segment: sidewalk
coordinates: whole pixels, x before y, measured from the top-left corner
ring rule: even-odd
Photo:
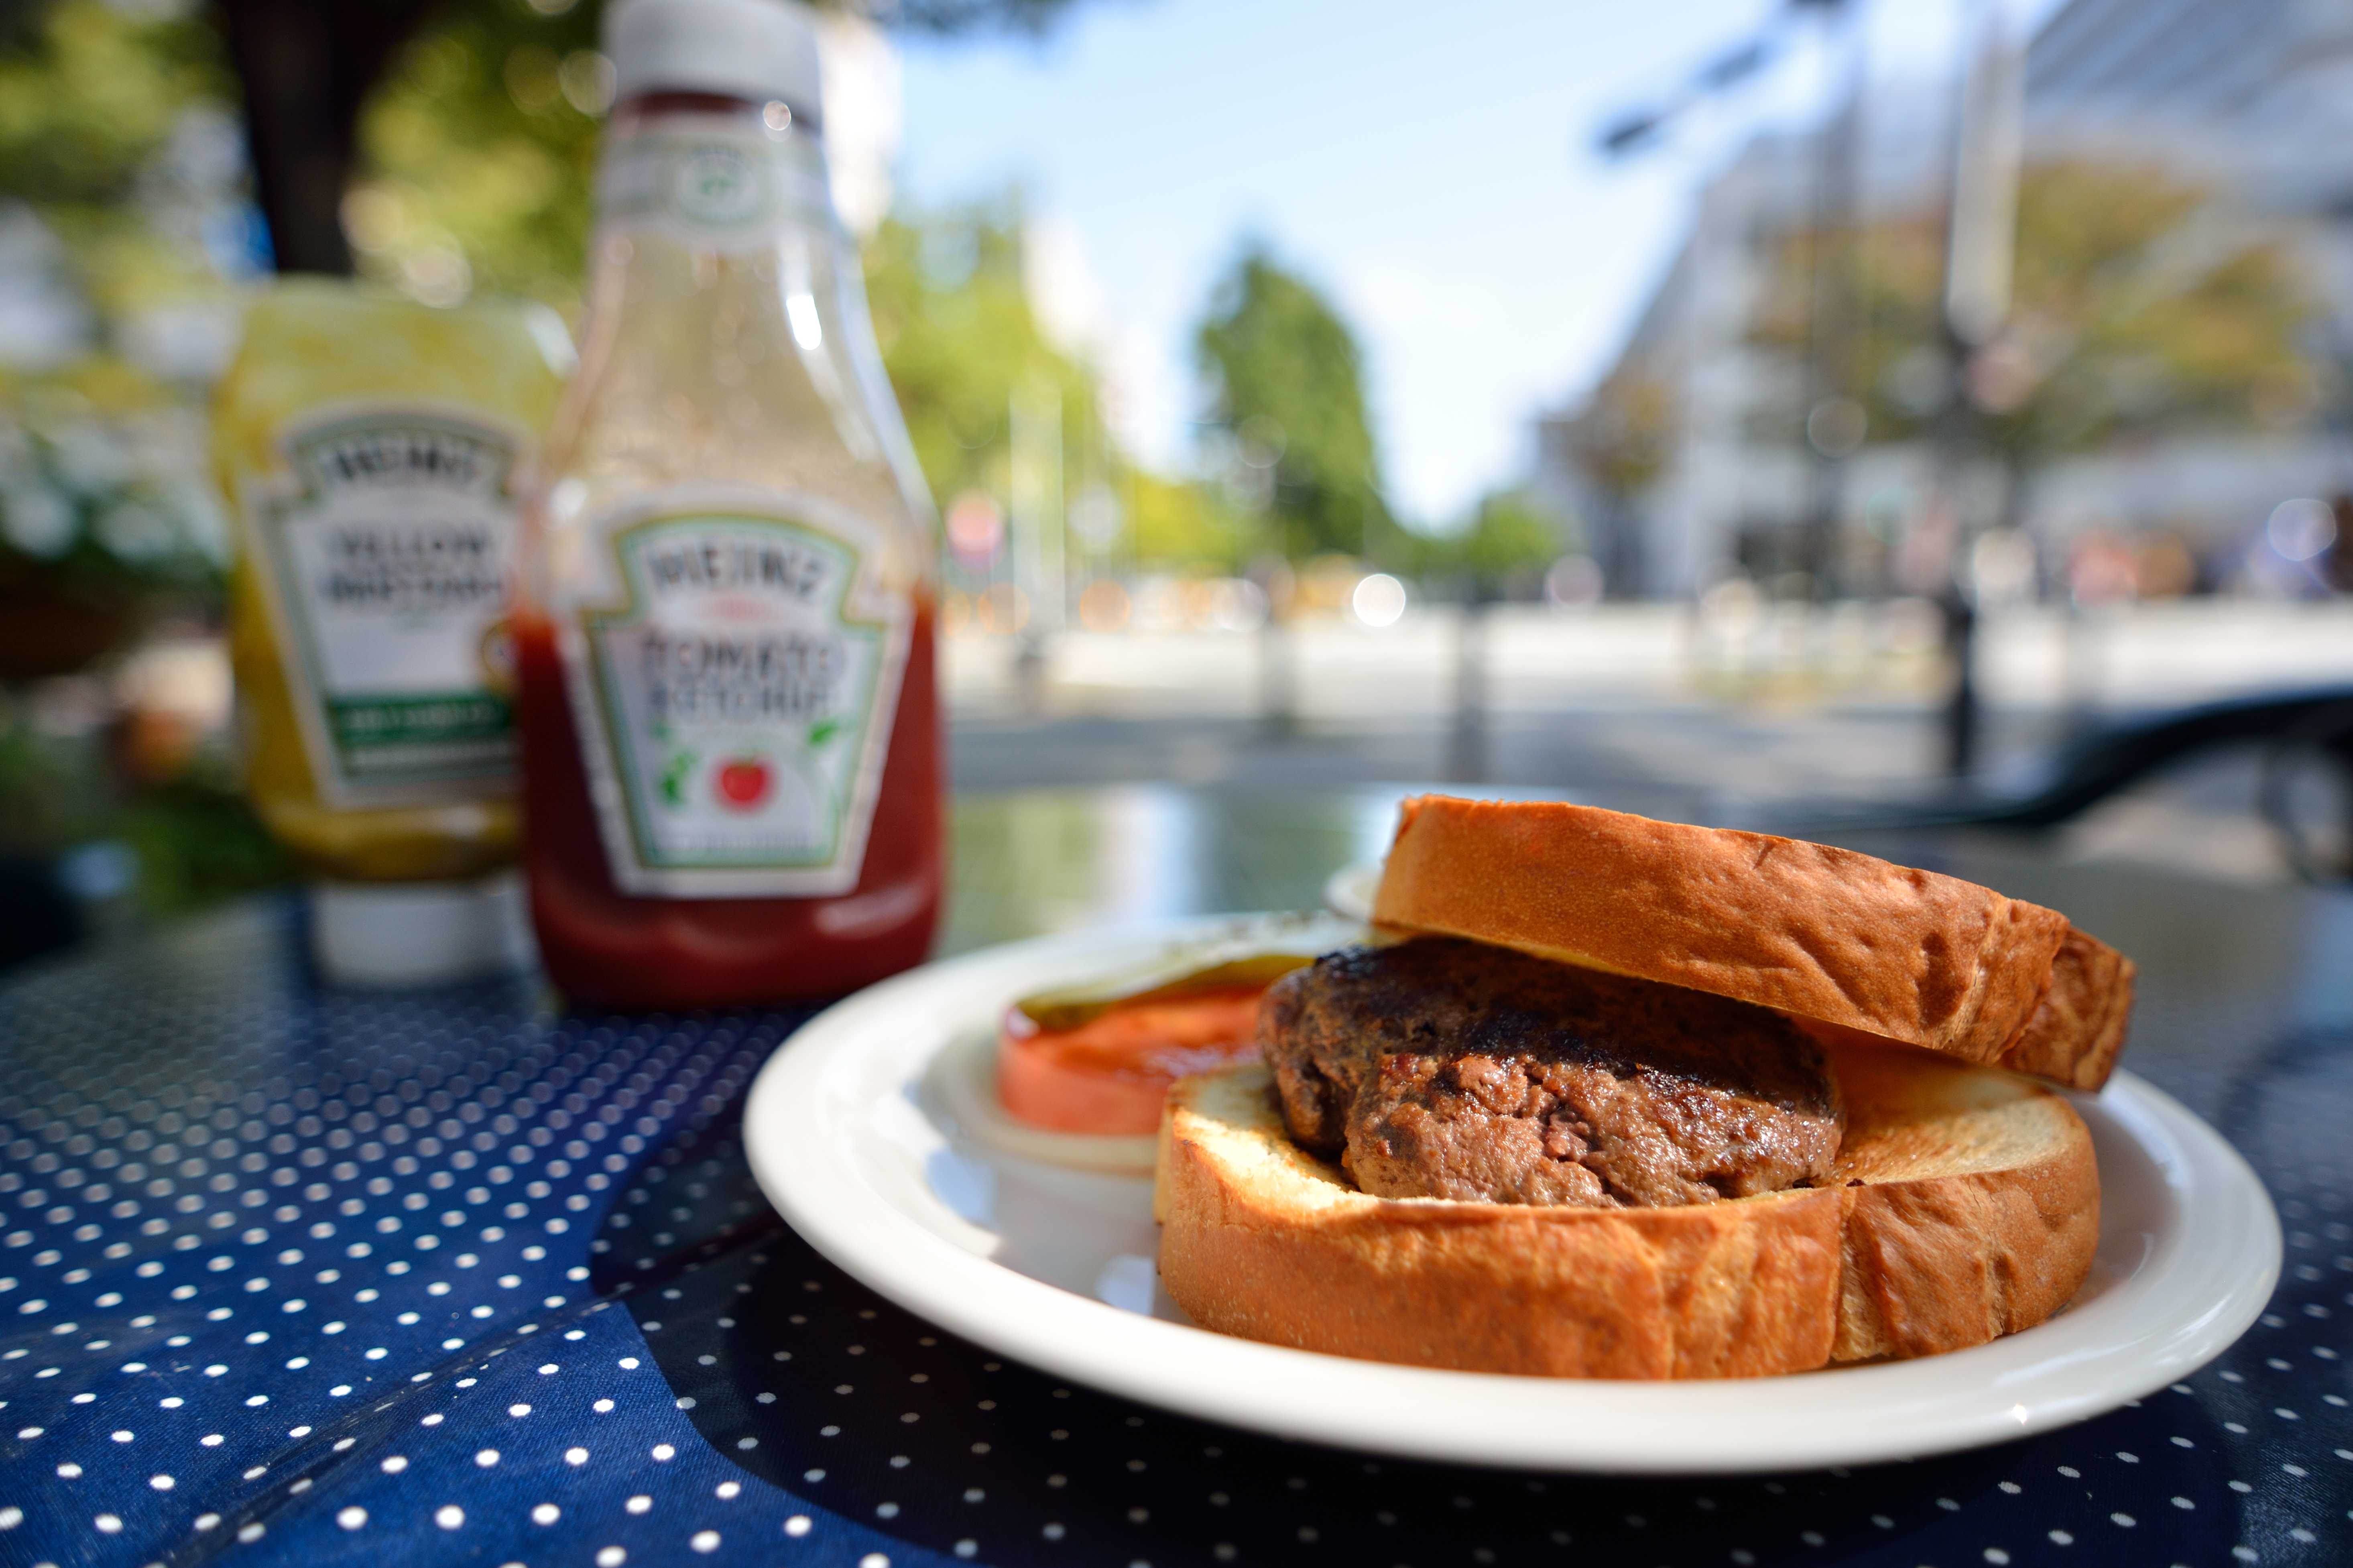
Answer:
[[[956,784],[962,791],[1151,782],[1261,791],[1416,782],[1535,791],[1683,819],[1759,825],[1822,807],[1930,800],[1946,789],[1936,718],[1943,676],[1934,618],[1924,606],[1901,605],[1711,618],[1680,605],[1612,605],[1576,614],[1504,605],[1490,612],[1472,704],[1461,705],[1462,621],[1449,606],[1417,611],[1383,631],[1333,620],[1296,627],[1275,653],[1292,695],[1289,723],[1268,717],[1268,642],[1261,633],[1068,634],[1026,668],[1012,639],[973,635],[950,640],[944,658]],[[2082,620],[2040,607],[1988,618],[1979,670],[1988,705],[1980,782],[1993,790],[2027,791],[2062,739],[2084,723],[2256,691],[2353,682],[2353,605],[2208,601],[2145,606]],[[2103,807],[2068,833],[2069,851],[2188,862],[2218,875],[2270,878],[2278,867],[2265,831],[2248,813],[2253,762],[2244,754],[2213,759]]]

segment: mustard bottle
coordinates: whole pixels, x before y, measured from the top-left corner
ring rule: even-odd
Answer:
[[[543,306],[486,301],[438,310],[339,279],[288,278],[252,305],[240,349],[215,397],[213,454],[238,536],[230,591],[230,629],[248,795],[259,816],[312,877],[312,951],[328,979],[354,984],[435,983],[513,967],[529,953],[513,861],[518,836],[511,657],[504,617],[515,516],[541,432],[556,405],[573,361],[563,323]]]

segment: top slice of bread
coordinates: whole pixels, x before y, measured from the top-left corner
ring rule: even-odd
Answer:
[[[2129,1021],[2137,969],[2129,959],[2071,926],[2053,963],[2051,984],[2026,1025],[1998,1058],[1999,1065],[2084,1090],[2096,1090],[2105,1083],[2121,1049]]]
[[[2071,928],[2064,915],[1962,880],[1836,847],[1737,830],[1703,828],[1563,803],[1496,803],[1425,796],[1406,802],[1374,908],[1375,923],[1401,931],[1460,935],[1544,956],[1751,1002],[1804,1019],[2094,1089],[2105,1079],[2123,1038],[2133,980],[2129,961]]]

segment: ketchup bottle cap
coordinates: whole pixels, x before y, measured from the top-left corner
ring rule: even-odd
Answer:
[[[818,37],[812,12],[792,0],[625,0],[604,16],[604,48],[615,64],[617,100],[650,91],[704,92],[759,102],[781,100],[803,121],[814,128],[822,113]]]

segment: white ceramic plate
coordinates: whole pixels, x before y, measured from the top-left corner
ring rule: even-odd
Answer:
[[[1944,1356],[1752,1381],[1673,1384],[1554,1380],[1449,1372],[1354,1361],[1229,1338],[1193,1327],[1156,1287],[1148,1179],[1051,1166],[983,1144],[958,1126],[933,1065],[946,1050],[988,1034],[1006,1004],[1024,994],[1118,973],[1233,922],[1198,920],[1042,938],[926,966],[855,995],[812,1020],[765,1066],[748,1100],[744,1131],[753,1171],[786,1218],[821,1252],[883,1296],[969,1340],[1068,1379],[1156,1405],[1271,1434],[1380,1453],[1527,1468],[1652,1473],[1757,1471],[1897,1459],[1985,1445],[2088,1418],[2177,1381],[2231,1345],[2264,1306],[2281,1267],[2281,1234],[2269,1199],[2245,1162],[2199,1119],[2130,1072],[2118,1072],[2102,1095],[2073,1097],[2094,1136],[2104,1187],[2101,1242],[2091,1280],[2072,1308],[2044,1325],[1991,1344]]]
[[[1351,863],[1330,875],[1323,890],[1325,906],[1337,914],[1362,921],[1369,921],[1385,865],[1382,859],[1369,859]]]

